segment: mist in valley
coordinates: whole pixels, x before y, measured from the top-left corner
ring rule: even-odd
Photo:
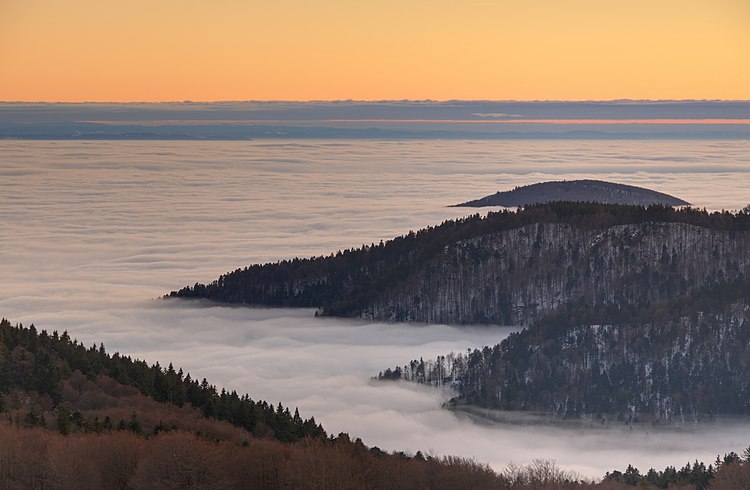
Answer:
[[[385,142],[18,142],[2,141],[0,168],[0,315],[14,322],[33,323],[40,329],[66,331],[87,345],[103,342],[107,350],[183,368],[186,373],[253,398],[300,408],[303,417],[314,416],[330,434],[345,432],[381,449],[467,456],[500,468],[510,462],[527,463],[536,458],[548,458],[592,478],[632,464],[643,470],[699,460],[710,462],[718,455],[750,446],[750,423],[739,421],[664,428],[612,426],[606,429],[548,424],[485,424],[440,407],[452,393],[404,383],[373,383],[370,378],[380,371],[410,361],[499,343],[513,328],[388,324],[315,317],[312,310],[242,308],[160,299],[162,294],[196,282],[209,282],[222,273],[256,262],[322,254],[379,241],[475,211],[444,206],[542,180],[592,178],[642,186],[671,194],[710,209],[737,209],[747,204],[746,188],[750,187],[750,155],[744,142],[639,142],[637,153],[628,142],[588,141],[552,142],[433,141]]]

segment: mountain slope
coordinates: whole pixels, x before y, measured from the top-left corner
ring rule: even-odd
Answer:
[[[420,360],[380,373],[380,379],[403,379],[437,386],[448,385],[459,391],[452,404],[456,406],[470,405],[503,410],[520,410],[575,417],[586,416],[597,423],[611,421],[667,422],[692,420],[720,415],[750,415],[750,281],[743,279],[730,283],[724,282],[672,300],[656,302],[642,308],[594,307],[565,309],[506,339],[497,345],[465,354],[452,354],[427,361]]]
[[[118,354],[110,355],[103,346],[87,348],[69,337],[68,332],[48,334],[45,330],[38,332],[35,327],[13,326],[3,318],[0,322],[0,409],[24,409],[31,422],[38,421],[45,410],[57,412],[57,416],[49,420],[49,424],[63,432],[69,432],[76,425],[80,428],[91,425],[92,430],[114,429],[118,419],[115,414],[123,414],[121,400],[129,400],[124,411],[127,427],[133,428],[135,407],[147,407],[140,412],[141,420],[137,425],[143,429],[143,416],[151,421],[145,430],[150,431],[157,423],[147,412],[160,412],[159,403],[179,407],[189,406],[190,410],[182,415],[171,413],[170,417],[195,422],[196,416],[228,422],[256,434],[275,438],[283,442],[290,442],[309,437],[320,438],[326,436],[325,431],[312,419],[303,420],[296,411],[293,416],[288,409],[223,390],[219,391],[205,379],[199,382],[170,365],[165,368]],[[25,393],[24,397],[37,402],[17,403],[19,392]],[[104,424],[105,416],[111,419],[108,428]],[[90,417],[83,417],[88,410]]]
[[[170,366],[166,369],[105,351],[103,346],[87,348],[63,333],[39,331],[33,326],[12,325],[5,319],[0,320],[0,488],[82,488],[87,489],[222,488],[456,488],[458,482],[473,488],[508,488],[507,478],[476,462],[462,458],[387,453],[342,433],[329,437],[313,418],[305,420],[288,409],[217,389],[205,380],[199,383]]]
[[[170,297],[205,298],[221,302],[255,305],[320,307],[321,314],[359,317],[387,321],[412,321],[436,323],[487,323],[528,325],[566,305],[635,305],[672,298],[747,273],[750,266],[750,214],[708,213],[692,209],[563,203],[527,207],[516,212],[505,211],[451,221],[383,243],[322,257],[251,266],[223,275],[211,284],[190,286],[171,293]]]

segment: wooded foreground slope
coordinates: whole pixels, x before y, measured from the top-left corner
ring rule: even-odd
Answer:
[[[0,320],[0,489],[48,489],[243,488],[275,489],[282,488],[455,488],[464,484],[474,488],[508,488],[507,479],[479,463],[461,458],[386,453],[375,447],[370,448],[344,433],[329,437],[313,418],[305,420],[288,409],[217,389],[205,380],[199,383],[171,366],[163,368],[117,354],[109,355],[101,345],[88,348],[64,334],[11,324],[6,319]]]
[[[0,409],[14,413],[18,423],[29,425],[47,425],[64,433],[80,429],[97,431],[128,428],[137,432],[156,432],[172,428],[168,420],[159,422],[152,416],[166,407],[185,409],[183,413],[164,411],[191,424],[202,418],[223,421],[257,435],[290,442],[308,437],[323,438],[327,435],[314,418],[303,420],[295,410],[294,414],[280,404],[276,407],[264,401],[255,401],[248,396],[217,389],[205,379],[199,381],[170,365],[166,368],[116,353],[111,356],[102,345],[87,348],[66,333],[39,331],[34,326],[12,325],[5,318],[0,323]]]
[[[555,203],[449,221],[383,243],[309,259],[296,259],[238,269],[207,285],[197,284],[169,293],[169,297],[206,298],[214,301],[252,305],[317,307],[324,314],[390,321],[409,321],[452,324],[477,323],[529,325],[567,306],[639,306],[680,296],[702,288],[748,275],[750,264],[750,215],[743,213],[709,213],[690,208],[678,210],[660,205],[651,207],[571,203]]]

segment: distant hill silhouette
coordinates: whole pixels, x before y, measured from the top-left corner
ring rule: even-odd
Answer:
[[[509,191],[499,192],[493,195],[455,205],[452,207],[475,207],[498,206],[512,207],[561,201],[576,202],[593,202],[607,204],[641,205],[645,206],[653,204],[675,206],[688,205],[690,203],[670,195],[639,187],[596,180],[574,180],[570,181],[557,181],[538,183],[525,186],[517,187]]]

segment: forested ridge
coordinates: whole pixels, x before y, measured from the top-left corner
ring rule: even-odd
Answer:
[[[69,432],[71,428],[91,425],[95,431],[117,428],[118,420],[86,420],[69,399],[80,398],[76,393],[97,380],[100,385],[118,385],[135,388],[139,394],[156,401],[182,407],[187,404],[205,417],[229,422],[248,431],[271,436],[281,441],[289,442],[308,437],[326,438],[325,430],[311,418],[304,421],[295,409],[294,414],[280,404],[274,406],[264,401],[254,401],[247,395],[240,396],[234,391],[218,390],[205,379],[198,381],[180,369],[175,371],[171,363],[167,368],[123,355],[107,353],[103,345],[87,347],[70,337],[67,332],[50,334],[43,329],[40,333],[34,326],[12,325],[5,318],[0,323],[0,410],[26,406],[25,423],[41,423],[42,410],[49,409],[57,414],[54,420],[48,420],[44,423],[56,426],[63,432]],[[17,391],[36,394],[37,403],[19,403]],[[130,419],[123,421],[129,428],[143,425]],[[82,405],[95,407],[104,403],[88,403],[84,400]],[[150,430],[139,426],[137,431]]]
[[[413,321],[435,323],[484,323],[528,325],[571,303],[599,305],[639,305],[683,295],[691,291],[747,274],[750,263],[750,217],[747,213],[707,212],[691,208],[677,209],[667,206],[637,206],[582,203],[558,203],[531,206],[515,211],[501,211],[449,221],[381,243],[320,257],[253,265],[223,275],[209,285],[197,284],[170,293],[168,297],[205,298],[215,301],[253,305],[317,307],[323,315],[350,316],[390,321]]]
[[[199,382],[170,365],[166,368],[116,353],[109,355],[102,345],[86,347],[65,333],[38,331],[35,326],[13,325],[6,319],[0,320],[0,488],[115,488],[119,489],[164,488],[455,488],[456,482],[464,482],[476,488],[508,488],[504,477],[469,459],[384,452],[344,433],[329,437],[313,417],[305,420],[280,404],[276,406],[215,388],[204,379]]]
[[[380,373],[379,379],[400,379],[438,386],[446,385],[455,388],[459,394],[450,402],[454,406],[471,405],[503,410],[521,410],[568,417],[583,417],[595,424],[631,422],[663,423],[692,421],[723,415],[750,415],[750,281],[743,278],[696,290],[680,297],[636,307],[571,305],[492,346],[463,353],[453,353],[426,361],[422,359]]]

